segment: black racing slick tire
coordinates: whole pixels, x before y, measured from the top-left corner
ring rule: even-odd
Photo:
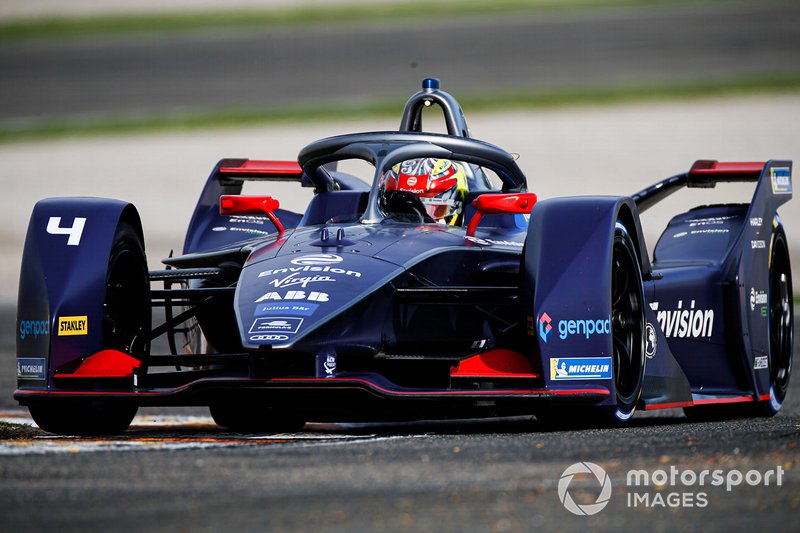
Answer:
[[[129,426],[136,414],[137,406],[75,403],[54,405],[46,404],[28,406],[33,419],[40,428],[48,432],[63,435],[90,436],[119,434],[125,431]]]
[[[116,230],[108,261],[103,317],[103,348],[123,351],[140,359],[149,354],[149,337],[151,325],[151,314],[148,271],[142,238],[132,225],[120,221]],[[31,416],[40,428],[51,433],[71,435],[104,435],[125,432],[137,412],[137,407],[123,404],[109,404],[93,401],[89,402],[54,403],[50,402],[28,406]]]
[[[138,358],[144,358],[149,351],[149,336],[151,325],[151,307],[149,289],[148,267],[142,241],[137,231],[129,224],[122,222],[118,226],[109,259],[104,306],[103,343],[104,348],[124,351]]]
[[[642,393],[646,361],[645,353],[646,329],[643,286],[641,270],[635,246],[624,225],[616,223],[612,259],[612,269],[611,292],[612,296],[611,309],[614,384],[616,393],[616,406],[611,413],[611,421],[618,424],[627,423],[634,413]]]
[[[689,419],[696,421],[711,421],[758,416],[773,417],[781,408],[787,392],[792,368],[793,334],[793,306],[791,270],[787,242],[782,227],[778,226],[773,233],[770,247],[768,293],[769,341],[768,369],[769,373],[769,398],[765,400],[738,404],[697,406],[684,408],[684,412]]]
[[[210,405],[210,413],[215,423],[219,426],[237,432],[263,432],[268,433],[291,432],[300,431],[306,423],[302,419],[289,415],[277,412],[273,409],[268,407],[243,405],[238,402],[217,402]]]
[[[611,315],[613,358],[613,375],[617,405],[610,408],[564,407],[549,408],[536,413],[537,419],[542,426],[549,429],[571,429],[577,427],[596,427],[621,426],[628,423],[636,410],[642,392],[646,360],[645,353],[646,330],[644,293],[640,266],[635,246],[625,226],[617,222],[615,229],[612,254],[611,277]]]
[[[786,238],[782,228],[778,226],[772,237],[769,270],[769,298],[768,302],[769,318],[769,353],[768,362],[770,386],[769,400],[756,403],[756,414],[763,416],[774,416],[781,408],[788,390],[792,367],[793,345],[793,303],[792,280],[789,253]]]

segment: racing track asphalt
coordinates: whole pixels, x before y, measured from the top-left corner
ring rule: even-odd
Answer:
[[[745,419],[719,422],[691,423],[676,411],[638,416],[626,429],[548,430],[527,419],[350,427],[317,426],[295,434],[253,436],[227,433],[195,418],[179,419],[178,426],[137,425],[121,439],[38,439],[34,442],[0,443],[0,531],[131,531],[457,531],[611,530],[650,531],[789,531],[800,517],[800,432],[800,381],[794,380],[782,413],[773,419]],[[574,516],[560,504],[558,483],[568,465],[589,461],[606,470],[613,490],[607,507],[594,516]],[[703,471],[720,470],[723,478],[736,482],[736,470],[755,480],[773,469],[770,485],[711,486],[683,485],[680,475],[699,477]],[[676,469],[675,484],[661,488],[627,485],[628,472],[636,468],[657,476],[659,469],[669,473]],[[578,504],[594,503],[601,491],[594,477],[579,474],[567,487]],[[5,367],[13,341],[5,334],[0,345]],[[5,397],[11,372],[4,367],[0,380]],[[631,505],[635,494],[656,506]],[[780,486],[776,486],[778,467],[783,469]],[[9,404],[4,396],[1,403],[7,417]],[[168,411],[149,409],[150,415]],[[195,408],[189,414],[204,415]]]
[[[795,29],[800,26],[800,3],[784,1],[750,1],[721,4],[648,6],[473,18],[428,18],[421,12],[419,20],[353,25],[344,24],[262,30],[196,31],[184,33],[4,43],[0,50],[0,121],[6,124],[144,114],[199,112],[229,108],[247,109],[305,105],[358,104],[373,101],[403,101],[423,77],[441,76],[444,88],[462,96],[571,88],[703,82],[800,73],[800,40]]]

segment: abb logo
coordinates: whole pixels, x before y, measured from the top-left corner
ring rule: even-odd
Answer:
[[[303,291],[289,291],[282,295],[277,292],[268,292],[254,302],[257,303],[273,300],[277,301],[288,300],[303,300],[319,302],[329,302],[329,297],[328,293],[313,291],[309,292]]]

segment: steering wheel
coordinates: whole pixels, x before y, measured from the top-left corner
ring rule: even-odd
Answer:
[[[404,221],[418,223],[433,223],[434,221],[428,214],[423,203],[417,195],[408,191],[394,190],[384,191],[380,201],[382,210],[387,214],[387,218],[392,218]]]

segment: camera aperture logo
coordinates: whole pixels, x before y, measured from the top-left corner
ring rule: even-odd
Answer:
[[[709,488],[724,488],[726,493],[741,485],[770,487],[782,487],[785,472],[782,466],[763,471],[753,469],[745,472],[740,470],[708,469],[699,470],[687,469],[682,470],[673,465],[668,468],[664,468],[651,471],[640,469],[628,470],[626,477],[626,507],[630,509],[643,508],[706,508],[709,504]],[[611,497],[612,489],[610,477],[602,467],[590,462],[580,462],[570,466],[563,472],[558,484],[558,495],[561,502],[568,511],[578,516],[589,516],[599,513],[607,506]],[[581,491],[582,500],[586,500],[586,493],[596,493],[595,485],[600,485],[599,493],[593,503],[577,503],[570,491],[574,492]],[[573,483],[574,476],[583,474],[587,480],[581,484]]]
[[[596,514],[603,510],[609,502],[611,496],[612,488],[610,479],[603,468],[593,463],[587,462],[582,462],[571,465],[563,472],[558,484],[558,494],[561,502],[567,510],[576,515],[588,516]],[[586,504],[577,504],[568,490],[576,474],[592,474],[594,478],[600,486],[600,492],[594,503]]]

